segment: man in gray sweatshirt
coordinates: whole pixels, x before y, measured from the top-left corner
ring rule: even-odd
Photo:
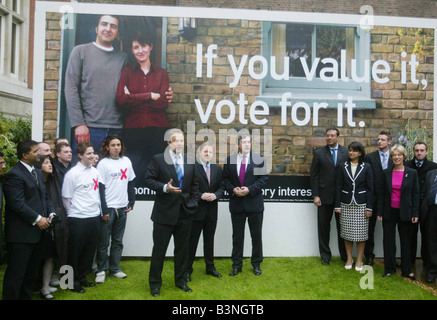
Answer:
[[[126,53],[113,49],[113,43],[119,33],[119,19],[113,16],[105,15],[100,17],[96,30],[97,36],[95,42],[76,46],[71,53],[66,71],[65,84],[65,96],[71,125],[74,129],[75,143],[90,141],[98,149],[104,137],[111,133],[120,134],[123,124],[122,115],[118,109],[115,97],[116,91],[122,68],[128,59]]]

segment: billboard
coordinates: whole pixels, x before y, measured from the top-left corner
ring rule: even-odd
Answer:
[[[93,127],[118,129],[128,146],[126,154],[132,159],[137,176],[136,183],[137,200],[148,207],[155,194],[144,185],[143,176],[151,155],[164,151],[166,144],[163,137],[166,129],[177,126],[186,133],[187,152],[195,157],[198,146],[208,139],[216,145],[216,163],[223,164],[229,154],[236,151],[236,133],[243,129],[251,131],[254,150],[264,155],[270,181],[263,191],[265,202],[271,203],[282,216],[297,211],[314,214],[309,174],[314,148],[326,145],[325,130],[334,126],[340,130],[340,144],[347,146],[353,141],[360,141],[368,152],[376,150],[377,134],[383,129],[389,129],[397,142],[410,146],[417,140],[426,140],[432,155],[434,120],[435,20],[429,19],[375,16],[370,6],[363,6],[359,15],[231,9],[44,2],[36,2],[35,28],[35,58],[33,116],[33,137],[42,141],[42,135],[67,136],[73,144],[78,125],[68,105],[68,65],[75,48],[95,42],[98,36],[96,28],[101,15],[116,15],[121,24],[112,48],[123,55],[126,61],[108,63],[102,73],[89,75],[89,80],[106,87],[100,96],[115,101],[115,109],[94,117]],[[167,80],[146,79],[144,85],[160,91],[160,98],[153,101],[148,87],[142,92],[137,82],[122,80],[122,68],[135,68],[138,62],[134,54],[132,36],[140,31],[151,38],[150,62],[168,76]],[[149,94],[142,103],[125,97],[132,92]],[[164,97],[168,85],[175,93],[170,103]],[[220,208],[227,210],[227,197]],[[117,71],[121,77],[109,80]]]

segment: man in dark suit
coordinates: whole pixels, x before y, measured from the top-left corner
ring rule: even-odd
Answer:
[[[420,213],[421,231],[424,236],[423,238],[426,243],[422,243],[422,255],[424,250],[426,250],[425,255],[427,259],[425,267],[426,271],[426,281],[429,283],[434,283],[437,278],[437,201],[436,197],[437,193],[437,169],[428,171],[424,185],[422,187],[422,193],[421,198],[423,197]]]
[[[328,128],[325,135],[327,146],[315,149],[312,163],[310,169],[310,179],[313,198],[313,202],[317,207],[317,220],[318,228],[319,248],[322,264],[329,265],[331,258],[331,251],[329,247],[330,233],[330,226],[335,206],[336,174],[338,165],[348,159],[348,152],[347,148],[339,144],[338,140],[340,133],[337,128]],[[340,238],[340,231],[339,216],[337,212],[335,215],[337,229],[338,245],[341,258],[344,261],[348,260],[343,239]]]
[[[262,239],[262,228],[264,205],[263,200],[262,189],[265,185],[268,179],[262,156],[251,151],[251,136],[248,134],[239,134],[237,142],[238,144],[238,153],[228,156],[223,172],[225,187],[230,196],[229,207],[231,214],[233,233],[232,237],[233,243],[232,256],[231,258],[233,263],[230,275],[234,276],[242,271],[243,261],[244,234],[245,224],[247,218],[252,241],[252,250],[251,263],[253,267],[253,271],[255,275],[262,275],[260,265],[263,260]]]
[[[393,169],[393,163],[390,157],[390,148],[392,141],[392,137],[389,131],[385,130],[379,131],[377,143],[379,149],[366,155],[365,162],[369,163],[372,168],[374,185],[373,190],[374,195],[373,200],[373,213],[369,220],[369,230],[368,239],[366,242],[364,253],[367,265],[373,265],[373,261],[375,256],[374,251],[374,234],[377,220],[378,210],[382,210],[382,208],[378,208],[378,202],[382,192],[381,187],[383,183],[383,170],[388,168]]]
[[[5,175],[3,184],[6,204],[5,209],[5,229],[7,248],[7,267],[4,278],[3,289],[3,300],[30,300],[32,293],[32,285],[37,273],[41,259],[40,250],[43,230],[49,228],[54,213],[54,209],[45,188],[42,172],[33,166],[39,161],[38,150],[38,142],[31,140],[22,140],[17,147],[17,155],[20,161]]]
[[[165,136],[169,146],[164,153],[153,156],[146,173],[145,185],[155,191],[156,196],[151,218],[153,222],[153,246],[149,276],[149,284],[153,296],[159,296],[162,283],[161,276],[167,248],[172,235],[174,239],[174,257],[175,283],[177,287],[187,292],[193,291],[187,285],[185,277],[188,257],[188,244],[193,216],[197,209],[199,198],[198,190],[199,188],[194,168],[194,159],[189,159],[183,154],[184,148],[184,136],[182,131],[178,129],[170,129]]]
[[[405,166],[409,167],[413,169],[417,170],[418,174],[419,182],[419,192],[421,192],[424,186],[426,178],[428,172],[432,170],[437,169],[437,163],[427,160],[428,150],[427,143],[420,141],[415,143],[413,148],[414,152],[414,158],[410,160],[405,162]],[[412,264],[414,264],[416,259],[417,247],[417,238],[419,227],[419,223],[421,228],[421,240],[422,244],[421,249],[421,256],[423,260],[424,265],[426,265],[428,261],[426,254],[426,244],[427,242],[424,237],[425,234],[422,229],[421,219],[419,222],[418,224],[413,224],[413,229],[411,249],[412,250],[411,254]],[[421,205],[423,200],[421,196],[420,203]]]
[[[200,146],[198,156],[198,161],[195,165],[195,171],[199,184],[199,195],[200,199],[196,213],[194,214],[189,243],[189,255],[187,267],[187,281],[191,281],[191,275],[193,271],[193,264],[201,232],[203,232],[203,240],[204,256],[206,267],[206,273],[215,277],[223,277],[216,269],[214,265],[214,237],[216,229],[218,216],[218,200],[223,196],[224,190],[224,186],[222,178],[222,168],[218,165],[213,163],[215,159],[214,146],[207,142]]]
[[[222,197],[225,190],[223,179],[222,168],[218,165],[210,162],[214,160],[214,146],[207,142],[200,146],[198,154],[199,158],[195,165],[196,176],[199,183],[199,206],[194,216],[191,228],[188,256],[187,275],[187,281],[191,281],[191,275],[193,271],[193,263],[196,255],[197,245],[199,242],[200,234],[203,230],[203,250],[206,268],[206,274],[219,278],[222,276],[216,269],[214,265],[214,238],[217,222],[218,200]]]

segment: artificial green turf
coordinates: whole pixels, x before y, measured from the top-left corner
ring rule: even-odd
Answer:
[[[334,257],[329,266],[321,265],[319,257],[305,257],[301,258],[265,258],[262,267],[263,274],[259,277],[253,274],[249,259],[244,259],[243,272],[234,277],[228,276],[231,269],[231,262],[229,258],[216,258],[216,269],[223,274],[223,278],[215,278],[206,274],[203,259],[196,259],[192,276],[192,280],[188,285],[194,290],[189,294],[175,287],[173,273],[173,258],[166,259],[163,272],[163,283],[160,297],[151,297],[147,279],[151,259],[123,259],[121,265],[124,272],[129,276],[125,279],[118,279],[111,277],[107,277],[105,283],[91,288],[87,288],[87,293],[81,294],[59,289],[54,295],[57,300],[437,300],[436,296],[416,284],[397,275],[387,278],[382,278],[383,268],[377,265],[373,265],[373,289],[362,289],[359,283],[364,281],[361,277],[368,277],[370,272],[362,273],[353,270],[345,270],[343,262],[338,258]],[[0,280],[2,284],[5,265],[0,267]],[[89,274],[89,280],[94,282],[94,274]],[[34,299],[40,299],[37,294]]]

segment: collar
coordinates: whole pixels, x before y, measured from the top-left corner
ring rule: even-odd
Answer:
[[[95,42],[92,43],[98,48],[103,50],[107,52],[111,52],[115,50],[114,49],[113,47],[110,48],[104,47],[100,45]]]
[[[31,166],[24,162],[20,160],[21,164],[22,164],[27,168],[25,169],[29,170],[29,173],[30,171],[31,173],[34,168],[34,166]]]
[[[171,158],[172,158],[173,163],[177,163],[178,162],[183,164],[184,162],[184,155],[183,153],[177,154],[172,150],[169,150]],[[178,160],[179,158],[179,162]]]

